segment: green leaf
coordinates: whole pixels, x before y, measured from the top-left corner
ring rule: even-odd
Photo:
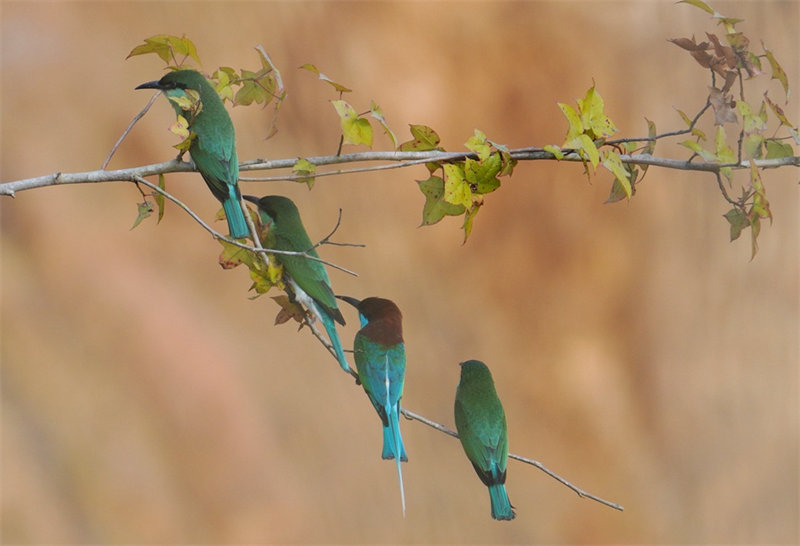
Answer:
[[[297,182],[308,184],[307,185],[310,190],[313,187],[315,180],[314,174],[316,170],[316,165],[303,158],[299,158],[295,163],[292,168],[293,173],[301,177],[296,179]]]
[[[265,103],[272,98],[272,94],[262,84],[259,80],[261,76],[258,73],[242,69],[240,78],[241,88],[235,93],[234,103],[238,105],[248,106],[254,102],[259,103]]]
[[[445,164],[443,168],[444,172],[444,192],[443,197],[446,202],[456,205],[462,205],[467,208],[472,207],[472,193],[468,182],[466,181],[464,171],[461,166],[454,164]]]
[[[500,182],[497,176],[501,168],[501,164],[500,153],[491,154],[484,162],[474,160],[467,158],[464,165],[464,172],[466,180],[471,184],[472,189],[475,193],[482,194],[490,193],[495,190],[500,186]]]
[[[383,112],[379,106],[373,101],[371,101],[370,111],[370,115],[379,122],[384,131],[384,133],[388,135],[392,142],[394,148],[397,148],[398,144],[397,138],[393,131],[389,128],[384,116]]]
[[[738,239],[741,234],[742,230],[750,226],[750,221],[744,212],[737,208],[733,208],[726,213],[724,217],[730,224],[730,242]]]
[[[154,198],[158,210],[157,225],[162,219],[164,214],[165,204],[165,198],[163,194],[156,192]],[[165,178],[163,173],[159,173],[158,182],[158,187],[166,192],[165,183]]]
[[[466,148],[478,155],[480,161],[485,161],[489,156],[491,152],[491,147],[487,142],[486,135],[478,129],[475,129],[473,136],[469,138],[465,144]]]
[[[498,150],[495,153],[500,157],[500,169],[497,175],[498,177],[507,176],[511,176],[518,161],[512,157],[510,152],[506,146],[492,142],[491,144]]]
[[[630,199],[632,193],[632,189],[629,172],[625,168],[618,154],[612,151],[607,151],[605,155],[606,156],[602,164],[604,167],[613,173],[615,177],[615,181],[626,197]],[[616,193],[613,187],[609,199]]]
[[[779,141],[774,139],[768,139],[765,141],[766,147],[766,159],[775,159],[794,156],[794,151],[791,145]]]
[[[334,87],[334,89],[340,93],[351,92],[352,90],[332,80],[328,77],[319,71],[319,70],[314,64],[307,63],[298,68],[307,70],[317,75],[320,80],[324,81]]]
[[[438,222],[445,216],[457,216],[463,214],[466,210],[464,205],[454,205],[443,200],[444,192],[444,180],[440,177],[432,176],[426,180],[417,181],[419,187],[426,199],[424,203],[421,226],[432,225]]]
[[[336,111],[340,118],[340,123],[344,139],[344,143],[356,145],[363,144],[367,146],[372,146],[372,129],[369,121],[363,118],[359,117],[355,110],[346,101],[340,100],[331,101]]]
[[[145,200],[145,201],[137,205],[137,217],[134,222],[130,229],[132,230],[138,226],[143,220],[151,215],[153,211],[153,207],[151,203]]]
[[[413,139],[402,143],[399,148],[400,151],[427,151],[439,149],[440,137],[432,128],[424,125],[412,125],[409,126]]]

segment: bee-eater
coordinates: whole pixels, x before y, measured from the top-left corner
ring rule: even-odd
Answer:
[[[350,372],[334,322],[344,325],[345,321],[338,307],[325,267],[321,262],[296,255],[274,254],[275,258],[283,265],[285,278],[296,299],[305,306],[312,315],[321,320],[333,346],[337,359],[344,370]],[[263,243],[265,248],[285,251],[304,252],[313,257],[320,258],[302,223],[297,207],[289,198],[273,195],[260,198],[245,194],[244,199],[257,205],[261,223],[268,231]]]
[[[406,363],[404,343],[402,332],[402,315],[396,304],[390,300],[376,297],[370,297],[360,301],[347,296],[336,296],[352,305],[358,310],[361,326],[355,337],[354,346],[354,355],[359,379],[368,397],[378,414],[383,424],[383,438],[382,459],[395,459],[398,473],[403,511],[405,514],[405,500],[400,461],[407,461],[407,457],[403,444],[399,425],[400,403],[403,391]]]
[[[194,70],[185,69],[170,72],[157,81],[152,81],[139,85],[136,89],[159,89],[170,99],[188,98],[186,91],[193,90],[199,94],[200,105],[193,114],[182,109],[182,107],[171,99],[170,103],[178,115],[184,116],[188,123],[188,130],[195,135],[188,150],[194,163],[212,193],[223,205],[229,229],[229,233],[232,238],[243,238],[250,234],[240,204],[240,191],[238,187],[239,166],[235,144],[235,133],[230,117],[215,89],[203,75]]]
[[[507,426],[504,410],[496,391],[490,371],[484,363],[476,360],[461,362],[461,373],[455,399],[455,423],[463,449],[481,480],[489,489],[492,517],[497,520],[512,520],[515,515],[507,495],[505,487],[508,450]]]

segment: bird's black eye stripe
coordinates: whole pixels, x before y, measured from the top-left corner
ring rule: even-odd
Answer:
[[[163,89],[165,90],[169,90],[178,88],[182,89],[186,89],[186,86],[177,82],[172,81],[168,81],[163,84]]]

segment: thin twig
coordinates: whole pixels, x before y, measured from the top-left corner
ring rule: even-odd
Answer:
[[[151,98],[139,114],[134,117],[128,126],[113,146],[111,150],[100,168],[102,171],[107,167],[116,151],[137,122],[147,113],[157,98],[161,93],[161,91],[157,91]]]
[[[305,252],[307,252],[320,246],[324,244],[336,246],[358,247],[363,249],[367,245],[360,243],[345,243],[330,241],[330,238],[333,236],[340,226],[341,221],[342,217],[342,211],[341,207],[338,211],[338,215],[336,223],[331,232],[318,242],[310,249]]]
[[[742,203],[736,201],[730,198],[724,185],[721,174],[720,172],[715,172],[716,179],[720,190],[725,200],[729,203],[733,205],[737,208],[741,208]]]
[[[509,453],[508,457],[536,467],[537,468],[575,492],[578,496],[590,499],[620,511],[624,511],[624,507],[616,503],[607,500],[587,492],[571,483],[556,473],[550,470],[541,463],[532,459],[511,453]],[[401,413],[410,420],[417,420],[437,430],[453,437],[458,438],[458,434],[447,427],[406,409],[401,408]]]
[[[213,229],[185,204],[173,195],[154,184],[139,176],[133,176],[131,181],[144,185],[168,199],[177,205],[188,214],[216,239],[222,240],[230,244],[256,253],[275,254],[299,256],[322,263],[328,266],[342,271],[353,276],[359,275],[355,272],[338,265],[300,251],[289,251],[274,249],[266,249],[259,246],[252,246],[228,237]],[[252,226],[252,219],[247,215],[248,224]]]
[[[537,461],[524,457],[510,453],[509,452],[508,457],[534,466],[575,492],[579,496],[583,498],[588,498],[602,504],[620,511],[624,511],[624,507],[622,505],[609,501],[587,492],[571,483],[559,475],[545,467],[545,466]]]

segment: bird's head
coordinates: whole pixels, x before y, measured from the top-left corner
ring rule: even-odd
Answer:
[[[362,327],[370,323],[381,323],[387,330],[392,332],[402,340],[402,313],[396,304],[392,301],[384,298],[374,297],[369,297],[361,300],[348,296],[336,295],[337,298],[350,304],[358,310]]]
[[[163,76],[161,79],[144,83],[134,89],[158,89],[168,94],[171,92],[176,93],[190,89],[200,92],[204,85],[209,85],[204,76],[195,70],[187,69],[172,71]]]
[[[271,220],[284,225],[296,218],[299,222],[299,213],[295,204],[287,197],[276,195],[265,196],[260,198],[249,195],[244,195],[243,198],[248,201],[256,204],[262,216],[266,214]]]

